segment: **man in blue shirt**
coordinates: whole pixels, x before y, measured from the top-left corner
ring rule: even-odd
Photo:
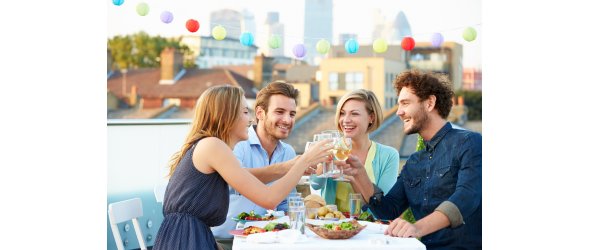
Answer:
[[[296,102],[299,92],[289,83],[277,81],[269,84],[258,92],[255,105],[255,112],[257,123],[249,128],[249,139],[235,144],[234,153],[242,164],[242,168],[247,168],[252,174],[265,183],[269,183],[283,176],[293,165],[297,157],[295,151],[292,146],[281,141],[287,138],[295,122],[296,108]],[[230,203],[226,221],[220,226],[211,228],[217,240],[226,250],[231,248],[233,237],[228,232],[236,228],[236,222],[231,219],[242,212],[253,211],[258,214],[264,215],[266,210],[242,196],[230,187]],[[288,208],[287,201],[283,200],[277,207],[277,211],[287,212]],[[311,168],[306,174],[311,173]]]
[[[416,70],[402,72],[396,79],[395,85],[398,95],[398,109],[397,114],[404,123],[404,133],[409,134],[418,133],[424,140],[426,148],[411,155],[408,159],[395,184],[384,197],[382,191],[371,183],[358,158],[350,157],[348,162],[349,166],[345,172],[357,178],[363,197],[378,218],[393,220],[386,230],[386,234],[399,237],[420,237],[428,249],[482,249],[482,137],[479,133],[453,128],[446,119],[451,109],[453,94],[452,85],[446,77],[429,73],[422,73]],[[409,207],[417,220],[415,225],[398,217]]]

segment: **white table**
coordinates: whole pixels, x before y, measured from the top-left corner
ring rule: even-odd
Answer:
[[[233,245],[232,249],[238,250],[261,249],[283,250],[298,249],[310,249],[325,250],[332,249],[336,250],[355,249],[370,250],[377,249],[422,250],[426,250],[425,245],[415,238],[401,238],[388,236],[384,236],[381,225],[371,224],[361,232],[350,239],[338,240],[331,240],[322,238],[306,227],[306,240],[290,244],[286,243],[250,243],[246,241],[246,237],[234,237]],[[246,227],[252,225],[262,227],[269,222],[250,222],[245,224]],[[388,244],[376,244],[375,239],[381,239],[380,243],[387,239]],[[283,222],[288,221],[288,217],[283,217],[274,221]],[[318,224],[316,220],[307,220],[313,224]]]

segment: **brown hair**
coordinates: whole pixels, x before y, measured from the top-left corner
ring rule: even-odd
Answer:
[[[335,120],[338,130],[342,131],[339,122],[340,116],[340,112],[345,102],[351,99],[357,100],[361,101],[365,103],[365,107],[369,115],[374,114],[374,121],[368,126],[367,132],[372,132],[379,128],[383,120],[383,114],[380,103],[375,95],[372,91],[363,89],[356,89],[344,95],[338,102],[336,111]]]
[[[415,95],[417,95],[421,102],[428,99],[430,95],[434,95],[436,98],[436,102],[434,107],[442,118],[446,119],[448,116],[452,107],[452,100],[454,93],[451,82],[446,75],[428,72],[424,73],[414,69],[400,73],[396,78],[394,85],[398,95],[403,87],[407,87],[411,89]]]
[[[191,128],[180,151],[176,152],[172,157],[169,163],[170,170],[168,176],[170,177],[181,160],[193,144],[198,140],[205,137],[216,137],[229,144],[231,129],[235,124],[238,119],[241,109],[242,99],[244,92],[241,88],[234,86],[224,85],[211,87],[204,91],[196,103],[195,112]]]
[[[255,113],[258,106],[262,107],[265,113],[268,112],[269,100],[271,96],[279,94],[294,99],[297,106],[297,99],[299,95],[299,91],[293,87],[290,83],[287,83],[283,81],[276,81],[269,84],[263,88],[257,93],[256,100],[254,107]]]

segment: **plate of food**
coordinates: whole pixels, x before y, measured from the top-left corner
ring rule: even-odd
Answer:
[[[355,220],[347,221],[340,223],[332,223],[321,225],[314,225],[307,223],[306,226],[312,231],[319,236],[326,239],[348,239],[356,235],[366,227],[366,225],[362,225]]]
[[[243,212],[238,215],[234,217],[231,219],[237,222],[243,222],[241,223],[256,221],[268,221],[280,218],[279,216],[276,216],[272,213],[271,213],[267,215],[262,215],[258,214],[253,211],[249,212],[250,213]]]
[[[288,223],[269,222],[271,223],[269,223],[263,227],[251,226],[249,226],[243,229],[230,230],[229,233],[232,235],[240,237],[245,237],[251,234],[261,233],[268,232],[275,232],[280,231],[285,229],[289,229],[289,227]]]

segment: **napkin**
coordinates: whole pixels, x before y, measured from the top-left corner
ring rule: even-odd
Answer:
[[[294,243],[304,241],[308,238],[306,236],[301,234],[299,231],[292,229],[286,229],[276,232],[270,232],[251,234],[247,236],[246,241],[248,243],[278,243],[276,242],[292,244]]]
[[[364,229],[373,232],[371,233],[376,233],[383,234],[387,228],[388,226],[389,225],[375,223],[366,221],[358,221],[360,225],[364,225],[368,226]]]

